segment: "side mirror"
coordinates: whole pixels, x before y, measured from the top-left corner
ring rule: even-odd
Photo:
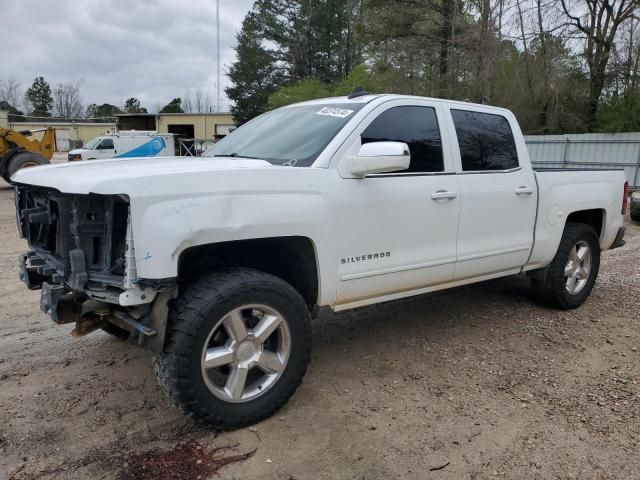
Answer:
[[[408,169],[410,164],[410,153],[408,145],[402,142],[385,141],[383,142],[375,142],[362,145],[357,155],[346,158],[347,165],[345,165],[350,174],[356,177],[362,178],[369,174],[393,172]]]

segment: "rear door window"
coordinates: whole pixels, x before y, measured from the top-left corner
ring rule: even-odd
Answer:
[[[418,172],[440,172],[444,171],[443,153],[440,132],[435,109],[431,107],[419,106],[398,106],[386,110],[373,120],[361,135],[362,144],[383,141],[405,142],[409,147],[411,156],[410,166],[408,170],[404,170],[397,173]]]
[[[498,171],[514,169],[519,166],[517,151],[513,135],[508,120],[500,115],[453,109],[451,110],[459,145],[463,171]]]

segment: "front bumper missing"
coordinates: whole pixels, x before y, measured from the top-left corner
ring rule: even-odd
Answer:
[[[168,311],[167,302],[175,297],[175,289],[159,293],[149,288],[139,289],[129,289],[119,294],[101,296],[99,292],[73,291],[64,283],[54,283],[60,277],[55,268],[47,265],[40,257],[32,253],[19,256],[19,277],[32,290],[41,289],[40,310],[49,315],[56,324],[76,323],[72,336],[83,336],[109,323],[114,324],[133,333],[131,340],[140,344],[146,344],[154,351],[160,351],[164,343],[164,333]]]
[[[41,304],[51,306],[50,295],[60,295],[52,292],[72,292],[82,293],[94,300],[127,307],[133,307],[148,304],[153,302],[158,292],[150,287],[140,288],[136,286],[125,290],[112,288],[93,290],[84,287],[89,279],[85,269],[73,268],[80,263],[71,256],[71,273],[68,285],[64,280],[63,268],[45,255],[32,252],[19,256],[19,277],[30,290],[43,289],[43,299]]]

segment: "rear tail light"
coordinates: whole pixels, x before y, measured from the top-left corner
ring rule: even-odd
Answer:
[[[625,215],[627,210],[628,204],[629,187],[629,183],[625,182],[624,186],[623,195],[622,209],[621,214]]]

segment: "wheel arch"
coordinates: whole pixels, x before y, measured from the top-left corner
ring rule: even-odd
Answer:
[[[251,268],[265,272],[282,279],[294,287],[304,299],[306,304],[311,308],[317,305],[320,291],[320,282],[317,251],[314,242],[308,236],[286,236],[249,239],[203,244],[187,248],[180,253],[178,260],[178,284],[196,276],[217,269],[235,267]]]
[[[586,209],[584,210],[577,210],[572,212],[568,215],[564,227],[563,231],[569,223],[582,223],[591,226],[596,232],[598,239],[601,239],[606,219],[606,209]]]

